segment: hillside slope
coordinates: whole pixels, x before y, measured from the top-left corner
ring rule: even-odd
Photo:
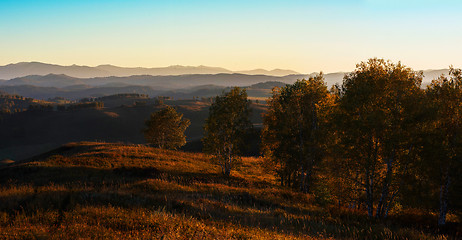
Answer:
[[[263,161],[258,158],[244,158],[228,179],[222,177],[218,166],[206,155],[156,149],[138,145],[128,145],[109,143],[81,142],[67,144],[55,150],[19,163],[4,163],[0,168],[0,238],[44,239],[74,239],[78,238],[107,239],[291,239],[323,239],[327,238],[372,239],[430,239],[443,236],[434,236],[427,233],[428,229],[404,227],[396,218],[386,223],[370,221],[363,214],[334,207],[321,207],[315,203],[313,196],[298,193],[278,186],[276,180],[264,167]]]
[[[27,158],[42,152],[48,151],[68,142],[83,141],[100,141],[134,143],[145,143],[142,131],[145,127],[144,121],[148,118],[150,114],[162,108],[151,103],[135,105],[136,99],[123,99],[111,101],[105,97],[101,99],[107,107],[99,109],[83,109],[60,111],[50,111],[38,112],[28,111],[15,114],[4,119],[0,125],[0,160],[6,158],[17,160]],[[203,126],[208,114],[210,103],[206,102],[190,100],[166,100],[166,104],[176,107],[178,111],[191,121],[191,124],[185,132],[188,143],[185,149],[189,150],[200,151],[202,147],[198,148],[194,145],[200,143],[203,133]],[[262,121],[261,115],[266,109],[264,105],[255,103],[250,106],[252,110],[251,121],[257,125],[261,125]],[[258,148],[252,152],[259,152]],[[193,144],[193,149],[188,145]]]

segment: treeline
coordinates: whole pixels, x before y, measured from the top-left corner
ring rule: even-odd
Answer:
[[[39,112],[60,111],[70,111],[82,109],[101,108],[105,107],[103,102],[78,102],[80,103],[66,104],[33,104],[29,105],[28,110],[28,111]]]
[[[0,94],[0,119],[4,118],[6,116],[28,110],[30,105],[32,104],[36,104],[40,102],[31,98],[27,98],[22,96],[16,95],[4,94]]]
[[[6,94],[0,94],[0,117],[26,111],[40,112],[59,111],[68,111],[93,108],[104,108],[104,101],[110,100],[127,99],[133,98],[138,99],[149,99],[149,96],[145,94],[126,93],[124,94],[119,94],[95,98],[84,98],[76,102],[69,101],[62,97],[57,97],[50,99],[47,101],[24,97],[23,96]],[[145,102],[135,102],[139,105],[147,103]]]
[[[141,100],[139,101],[135,101],[133,104],[138,106],[147,104],[150,99],[148,95],[144,94],[130,93],[125,93],[95,98],[85,98],[81,99],[77,102],[68,100],[62,97],[51,98],[46,101],[23,97],[24,96],[6,94],[0,93],[0,119],[4,118],[10,115],[24,111],[39,112],[66,111],[70,111],[82,109],[99,108],[104,108],[105,106],[104,101],[113,101],[130,99]],[[161,99],[162,103],[164,99],[170,99],[167,97],[159,97],[155,100]],[[123,102],[119,105],[124,106]]]
[[[91,102],[83,102],[67,105],[60,105],[58,106],[58,110],[64,111],[65,110],[76,110],[80,109],[97,108],[102,108],[104,107],[104,103],[99,101],[93,101]]]
[[[439,224],[444,226],[449,207],[456,211],[460,211],[462,206],[458,198],[462,197],[461,179],[462,155],[462,75],[460,69],[450,68],[450,76],[442,76],[435,80],[425,89],[421,89],[422,73],[416,72],[400,63],[396,64],[380,59],[372,59],[357,65],[355,72],[345,75],[342,85],[335,86],[328,90],[321,74],[306,80],[299,80],[294,84],[273,90],[273,95],[269,102],[269,109],[264,118],[264,127],[262,131],[262,148],[268,167],[274,171],[280,179],[281,185],[296,188],[303,192],[311,192],[329,202],[365,209],[370,217],[384,218],[392,211],[398,210],[403,207],[414,208],[437,208],[439,212]]]
[[[371,59],[357,65],[356,70],[344,76],[343,83],[328,89],[321,73],[317,76],[278,88],[274,88],[272,96],[268,101],[269,108],[264,117],[261,148],[265,161],[265,167],[279,178],[281,185],[314,195],[316,199],[325,204],[336,204],[364,210],[372,218],[386,218],[390,212],[398,212],[404,209],[422,209],[439,212],[438,225],[445,225],[448,211],[460,216],[462,208],[462,167],[462,74],[460,69],[450,68],[449,76],[442,75],[425,88],[421,88],[423,73],[414,71],[400,63],[395,64],[381,59]],[[250,102],[244,89],[235,88],[214,99],[205,125],[204,150],[214,156],[222,168],[223,174],[230,175],[231,170],[238,160],[238,156],[252,127],[248,119]]]
[[[106,96],[94,98],[84,98],[80,99],[80,102],[103,102],[109,100],[129,99],[132,98],[138,99],[140,98],[145,99],[149,99],[149,95],[145,94],[131,93],[119,93],[121,94],[117,94]]]

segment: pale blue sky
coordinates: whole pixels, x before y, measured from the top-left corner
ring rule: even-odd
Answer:
[[[156,1],[129,0],[125,1],[20,1],[0,1],[0,65],[24,61],[37,61],[68,65],[74,64],[95,66],[101,64],[112,64],[122,66],[158,67],[172,65],[203,65],[224,67],[232,70],[285,68],[303,72],[323,71],[328,72],[353,70],[356,63],[372,57],[378,57],[399,61],[415,69],[445,68],[452,64],[457,67],[462,67],[462,2],[446,0],[435,1],[399,0],[301,1],[263,0],[208,1],[204,0]]]

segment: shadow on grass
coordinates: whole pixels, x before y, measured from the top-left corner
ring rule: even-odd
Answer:
[[[13,183],[22,185],[43,186],[51,183],[58,184],[70,184],[75,183],[96,185],[106,181],[110,181],[119,183],[122,182],[127,183],[137,181],[141,179],[162,179],[182,185],[191,185],[197,183],[215,183],[235,187],[247,188],[252,187],[261,188],[272,187],[272,184],[262,181],[250,181],[237,177],[225,177],[218,173],[200,173],[176,172],[161,171],[154,167],[123,167],[106,169],[102,168],[86,167],[54,167],[42,166],[20,165],[12,165],[6,167],[0,168],[0,184]]]
[[[348,221],[341,221],[342,214],[333,218],[329,212],[313,211],[292,207],[272,199],[266,199],[249,193],[246,189],[250,187],[263,188],[275,187],[268,183],[250,182],[244,179],[233,177],[225,178],[221,174],[201,173],[176,173],[161,171],[153,167],[142,168],[134,167],[123,167],[111,169],[104,169],[84,167],[48,167],[21,165],[13,165],[0,169],[0,185],[5,187],[12,186],[28,186],[27,190],[13,192],[9,194],[0,195],[1,210],[11,215],[20,213],[31,214],[38,211],[57,210],[59,214],[56,224],[61,224],[63,213],[72,209],[76,206],[115,206],[129,209],[134,208],[161,209],[174,214],[181,214],[199,219],[220,222],[228,222],[241,226],[260,228],[297,235],[307,235],[315,237],[324,236],[361,239],[365,238],[376,239],[392,238],[394,236],[390,229],[399,230],[405,227],[395,224],[386,224],[375,221],[371,221],[365,216],[359,216]],[[120,189],[146,179],[155,179],[177,184],[183,186],[192,186],[199,183],[214,183],[239,188],[229,193],[218,190],[211,191],[203,190],[197,190],[191,191],[178,189],[168,190],[158,190]],[[460,237],[460,232],[457,228],[444,232],[456,238]],[[434,229],[422,229],[427,232],[435,233]]]

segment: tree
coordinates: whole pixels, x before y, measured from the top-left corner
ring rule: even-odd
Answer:
[[[249,103],[245,89],[241,89],[238,87],[234,87],[231,91],[215,98],[210,108],[209,114],[204,127],[204,136],[203,141],[205,151],[213,155],[220,165],[225,176],[229,176],[232,168],[238,158],[244,143],[245,136],[252,127],[249,117],[250,114]]]
[[[422,79],[422,74],[404,66],[400,63],[394,64],[382,59],[370,59],[369,61],[358,64],[355,71],[345,76],[339,93],[338,110],[335,117],[339,138],[339,148],[341,152],[340,164],[343,164],[342,170],[344,178],[351,183],[354,189],[360,189],[366,194],[363,198],[366,204],[368,214],[371,218],[376,204],[376,217],[386,217],[393,200],[399,194],[403,176],[407,174],[408,169],[414,160],[415,144],[414,132],[418,125],[416,119],[418,115],[417,101],[421,93],[420,86]]]
[[[451,67],[449,72],[451,77],[442,76],[432,82],[428,87],[426,92],[429,100],[430,107],[433,111],[432,114],[433,118],[427,126],[427,135],[425,139],[424,150],[425,166],[432,171],[427,171],[428,177],[435,180],[439,189],[439,212],[438,225],[445,225],[446,221],[446,215],[448,211],[451,194],[450,190],[454,185],[460,188],[461,181],[460,170],[462,167],[462,73],[460,69],[455,69]],[[459,191],[459,196],[453,196],[453,199],[459,202],[461,196]]]
[[[264,117],[264,125],[262,135],[262,149],[266,158],[276,171],[281,180],[281,185],[296,186],[304,193],[309,192],[314,169],[324,156],[326,131],[325,125],[326,121],[326,108],[329,104],[330,95],[325,84],[322,73],[315,77],[311,77],[307,80],[300,80],[291,85],[286,85],[285,87],[273,89],[273,94],[272,99],[268,100],[269,108]]]
[[[183,114],[178,113],[173,107],[167,106],[161,110],[151,114],[149,119],[144,122],[147,128],[143,130],[146,141],[151,144],[160,148],[169,149],[176,149],[186,144],[186,139],[184,133],[186,129],[190,124],[189,119],[183,119]]]

